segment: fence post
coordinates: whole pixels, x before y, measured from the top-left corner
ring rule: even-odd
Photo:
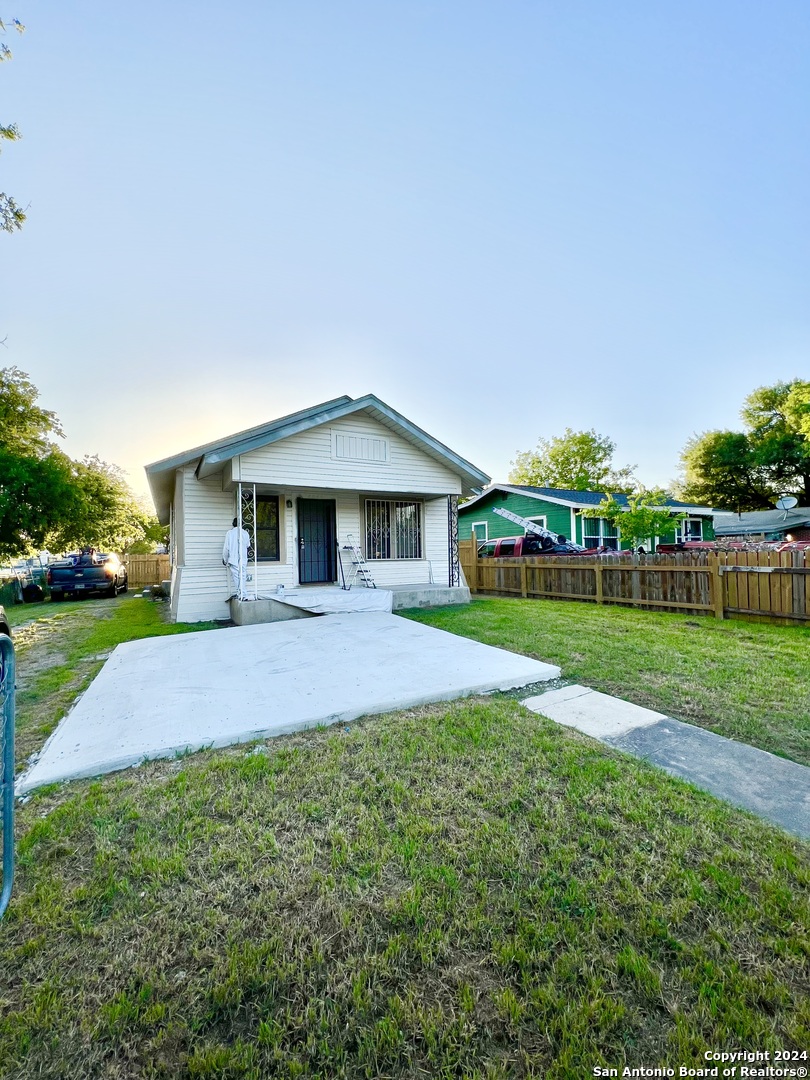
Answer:
[[[527,565],[525,561],[521,563],[520,568],[521,596],[523,598],[527,598],[528,594],[527,579]]]
[[[472,530],[471,537],[471,564],[472,566],[471,581],[468,583],[472,592],[475,593],[478,591],[478,556],[477,552],[478,546],[477,537],[474,530]]]
[[[603,567],[597,556],[597,561],[594,567],[595,571],[596,589],[596,601],[599,605],[603,603],[603,576],[602,578]]]
[[[711,572],[710,576],[711,586],[711,598],[714,610],[714,616],[719,619],[724,619],[724,588],[723,575],[721,574],[719,556],[713,553],[709,553],[709,564]]]

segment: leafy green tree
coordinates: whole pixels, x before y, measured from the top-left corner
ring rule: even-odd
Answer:
[[[757,462],[763,468],[776,495],[786,491],[796,495],[804,505],[810,505],[810,439],[795,423],[797,402],[810,391],[810,383],[799,380],[779,382],[772,386],[759,388],[747,397],[741,412]]]
[[[597,434],[594,429],[577,432],[568,427],[562,436],[555,436],[548,440],[541,437],[534,451],[518,452],[509,475],[510,483],[575,490],[628,492],[637,486],[633,476],[634,465],[618,469],[613,468],[614,442],[608,437]]]
[[[72,546],[89,545],[102,550],[125,551],[145,536],[149,516],[130,490],[121,469],[95,456],[87,456],[81,461],[72,463],[72,480],[73,500],[68,512],[48,537],[48,543],[54,550],[63,550]]]
[[[759,466],[748,436],[744,432],[712,431],[689,439],[682,453],[681,458],[686,480],[678,487],[678,494],[683,498],[701,505],[738,512],[772,508],[774,496],[763,469]]]
[[[37,403],[38,391],[26,374],[15,367],[0,369],[0,557],[16,556],[43,545],[55,525],[70,513],[75,500],[72,462],[54,443],[53,438],[63,434],[55,413],[42,409]]]
[[[810,383],[797,382],[793,384],[785,402],[785,414],[787,422],[795,430],[803,435],[806,440],[810,440]]]
[[[123,548],[125,552],[133,554],[152,554],[160,545],[168,550],[169,538],[169,532],[168,527],[161,524],[154,513],[144,509],[144,534],[142,538],[133,541]]]
[[[26,374],[15,367],[0,369],[0,446],[24,454],[36,455],[51,450],[54,436],[63,437],[63,431],[60,423],[54,412],[42,409],[37,403],[39,392]]]
[[[13,198],[4,192],[0,192],[0,229],[10,232],[21,228],[26,216],[24,211],[20,208]],[[15,141],[21,137],[19,130],[15,124],[0,124],[0,140]],[[0,62],[12,59],[12,53],[6,42],[0,42]],[[19,20],[13,19],[9,25],[19,33],[23,33],[25,28]],[[0,18],[0,33],[5,34],[7,30],[6,24]]]
[[[57,550],[85,544],[121,551],[144,538],[149,527],[154,528],[154,517],[133,496],[120,469],[92,456],[73,462],[54,442],[63,432],[56,414],[38,405],[39,392],[26,373],[14,367],[0,369],[0,557],[18,556],[44,546]]]
[[[0,558],[16,557],[47,545],[51,534],[74,512],[76,497],[72,464],[67,456],[54,446],[49,452],[36,455],[23,454],[0,445]]]
[[[674,513],[664,505],[668,494],[661,489],[641,490],[628,496],[626,507],[622,505],[611,495],[597,506],[582,510],[582,516],[592,518],[605,518],[620,531],[621,539],[629,542],[634,549],[648,539],[671,531],[675,523],[687,516],[683,513]]]
[[[810,505],[810,383],[798,380],[758,388],[746,398],[741,414],[746,430],[742,432],[710,431],[689,439],[681,456],[685,477],[678,491],[684,498],[706,505],[737,512],[770,508],[780,495],[793,493],[804,505]]]

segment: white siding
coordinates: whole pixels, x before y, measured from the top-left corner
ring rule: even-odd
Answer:
[[[173,534],[171,538],[172,548],[172,563],[181,566],[185,563],[185,518],[183,510],[183,492],[184,476],[183,471],[178,469],[175,475],[175,491],[173,507]]]
[[[400,493],[461,494],[461,482],[456,474],[377,421],[361,415],[355,415],[347,419],[320,426],[243,455],[233,463],[233,479],[274,486],[323,488]],[[343,434],[352,437],[363,436],[369,439],[386,440],[390,452],[388,461],[358,460],[341,460],[333,457],[333,434]]]
[[[238,506],[235,491],[222,489],[241,475],[243,483],[259,484],[279,495],[279,527],[283,562],[248,565],[248,593],[254,593],[254,580],[259,595],[270,596],[280,584],[293,589],[298,585],[297,499],[335,498],[338,540],[347,576],[351,565],[350,552],[342,550],[350,535],[363,546],[365,497],[440,495],[423,501],[422,558],[369,564],[379,589],[390,585],[427,583],[431,576],[437,584],[447,584],[447,495],[460,491],[459,477],[374,420],[355,416],[345,423],[346,431],[388,440],[390,461],[344,460],[333,458],[333,432],[340,424],[328,424],[244,456],[226,469],[226,478],[216,474],[199,481],[192,465],[177,472],[174,507],[176,564],[172,574],[172,615],[179,623],[228,618],[229,575],[222,563],[222,544]]]
[[[236,497],[233,491],[222,491],[220,476],[215,476],[200,480],[195,477],[193,469],[187,469],[185,473],[183,488],[183,501],[185,525],[185,567],[196,569],[216,565],[221,567],[222,551],[225,533],[232,525],[232,520],[236,513]]]
[[[187,468],[177,485],[183,499],[175,511],[176,521],[184,525],[185,564],[173,567],[171,612],[175,621],[190,622],[229,617],[227,601],[231,588],[227,570],[222,565],[222,544],[235,512],[236,496],[234,492],[222,492],[221,477],[214,476],[201,481],[194,476],[193,468]],[[433,581],[445,585],[448,579],[447,524],[447,498],[427,499],[423,505],[423,559],[373,562],[369,564],[377,587],[428,583],[432,569]],[[291,589],[298,585],[297,498],[323,498],[326,493],[321,487],[293,488],[277,486],[284,562],[249,564],[248,592],[253,593],[252,575],[257,571],[256,583],[259,596],[272,595],[280,583]],[[338,540],[342,550],[350,533],[362,546],[364,542],[364,497],[377,491],[332,491],[327,496],[335,499]],[[347,576],[351,565],[349,552],[341,550]],[[293,503],[291,510],[286,507],[287,499]]]
[[[218,568],[198,569],[183,568],[178,572],[179,586],[177,592],[177,604],[173,606],[173,618],[178,622],[195,622],[229,618],[230,613],[227,599],[230,591],[227,585],[227,570],[221,566],[221,558]]]
[[[430,581],[431,568],[434,582],[441,585],[448,585],[448,528],[446,499],[433,499],[423,503],[423,560],[390,560],[369,561],[369,566],[373,579],[379,588],[402,584],[425,584]],[[360,537],[361,547],[364,542],[362,530],[359,526],[356,535]]]

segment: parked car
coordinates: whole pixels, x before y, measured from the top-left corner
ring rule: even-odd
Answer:
[[[485,541],[478,546],[478,558],[507,558],[526,556],[531,556],[596,554],[597,549],[585,549],[579,545],[564,539],[556,544],[547,537],[529,533],[523,536],[501,538]]]
[[[47,583],[51,591],[51,599],[55,601],[62,600],[67,596],[78,596],[96,592],[111,597],[127,591],[128,583],[127,570],[115,554],[97,552],[90,548],[85,548],[80,552],[70,554],[63,559],[50,564],[47,571]]]
[[[11,637],[11,632],[10,625],[3,607],[0,604],[0,634],[4,634]]]

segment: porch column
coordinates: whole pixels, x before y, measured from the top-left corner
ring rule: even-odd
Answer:
[[[239,529],[244,528],[249,534],[248,566],[242,567],[242,554],[241,543],[239,549],[240,567],[240,581],[246,580],[248,570],[252,564],[252,582],[253,586],[252,591],[254,600],[258,599],[257,547],[256,528],[256,489],[255,484],[246,484],[239,481],[238,486],[238,508],[237,512]]]
[[[459,587],[461,582],[458,541],[458,497],[451,494],[448,498],[448,559],[449,587]]]

